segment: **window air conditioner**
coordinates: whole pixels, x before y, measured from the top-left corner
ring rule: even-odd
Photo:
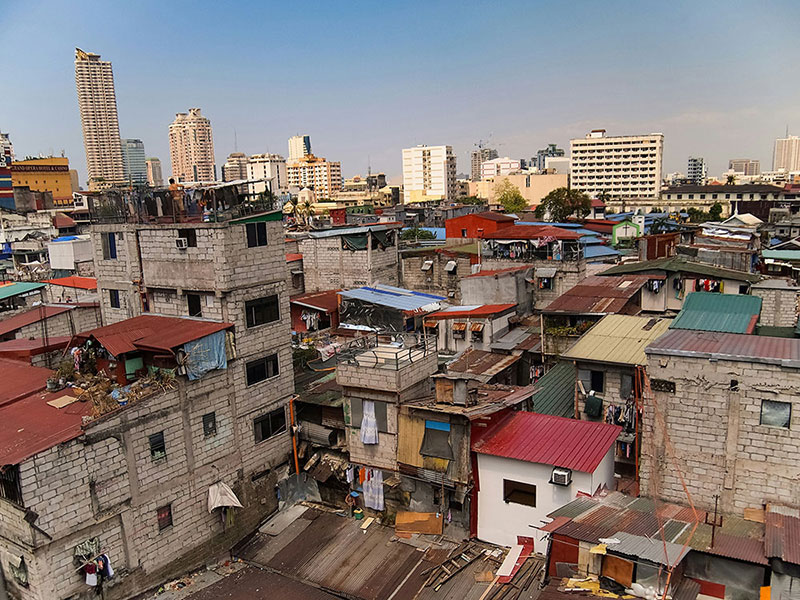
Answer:
[[[182,237],[178,237],[175,240],[176,249],[177,248],[181,250],[184,250],[188,248],[188,242],[187,238]]]
[[[551,483],[562,486],[567,486],[571,484],[571,479],[572,471],[569,469],[557,467],[553,469],[551,480]]]

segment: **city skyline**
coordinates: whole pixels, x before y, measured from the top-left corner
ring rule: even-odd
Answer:
[[[525,159],[552,142],[563,148],[590,129],[605,128],[611,136],[664,132],[664,172],[685,171],[688,155],[706,156],[710,176],[722,173],[731,158],[750,156],[770,165],[775,138],[800,132],[800,120],[791,102],[800,87],[789,75],[800,51],[789,43],[793,19],[800,7],[788,2],[771,2],[768,7],[724,3],[684,4],[636,9],[613,1],[602,6],[578,2],[567,12],[556,7],[508,3],[506,11],[448,3],[382,8],[381,13],[325,6],[311,15],[290,6],[245,4],[219,18],[199,9],[188,22],[179,6],[109,7],[102,17],[87,4],[67,7],[45,1],[6,8],[10,48],[25,48],[7,67],[15,88],[0,107],[0,125],[10,133],[19,156],[66,152],[84,184],[87,176],[71,65],[77,45],[113,63],[121,136],[142,138],[149,155],[168,161],[168,126],[176,113],[198,105],[214,125],[216,165],[232,152],[285,154],[288,137],[308,132],[318,154],[342,163],[344,177],[382,170],[396,183],[402,176],[401,149],[419,144],[454,146],[459,173],[469,173],[469,154],[481,138],[502,155]],[[288,24],[306,27],[306,44],[264,43],[255,26],[268,13]],[[183,48],[169,45],[177,15],[201,37],[211,36],[215,43],[192,46],[191,61]],[[134,40],[101,27],[107,22],[126,22],[140,33]],[[350,41],[338,33],[337,23],[346,28],[365,26],[365,33]],[[226,58],[233,45],[247,59],[231,70]],[[376,20],[397,24],[392,34],[366,26]],[[252,77],[252,65],[270,64],[271,77]],[[296,65],[323,51],[326,59],[300,71]],[[310,80],[325,87],[326,94],[304,94]],[[498,61],[504,56],[537,56],[535,70],[526,59]],[[534,52],[531,45],[554,48],[551,55]],[[25,39],[36,31],[38,44],[25,46]],[[624,32],[625,44],[608,42]],[[234,30],[242,34],[228,38],[220,33]]]

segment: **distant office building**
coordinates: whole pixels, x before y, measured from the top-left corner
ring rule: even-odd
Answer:
[[[549,144],[546,148],[539,150],[535,158],[531,158],[531,165],[541,171],[547,168],[546,163],[546,159],[549,157],[565,157],[565,150],[558,148],[556,144]]]
[[[481,179],[485,179],[502,175],[508,175],[520,171],[522,167],[520,159],[512,159],[508,157],[503,157],[485,161],[481,165]]]
[[[160,159],[155,157],[146,158],[147,178],[148,184],[154,187],[164,186],[162,171],[162,167]]]
[[[311,148],[310,135],[297,135],[289,138],[288,142],[289,152],[289,161],[296,161],[312,154]]]
[[[800,171],[800,137],[796,136],[787,136],[789,137],[776,139],[774,149],[772,170],[777,171],[784,169],[789,172]]]
[[[571,187],[594,197],[605,195],[610,198],[627,198],[634,197],[651,198],[658,197],[661,188],[664,135],[660,133],[629,136],[606,136],[606,131],[601,129],[591,131],[585,138],[571,139]]]
[[[687,177],[688,183],[696,185],[705,185],[707,177],[707,166],[703,157],[690,157],[688,158]]]
[[[735,173],[741,174],[747,176],[756,176],[760,174],[760,161],[752,159],[731,159],[729,162],[729,169]]]
[[[284,192],[288,189],[287,164],[285,158],[277,154],[257,154],[250,157],[246,165],[246,174],[245,178],[251,180],[265,180],[254,183],[248,184],[248,192],[252,194],[264,193],[268,188],[272,193],[277,195]]]
[[[15,159],[13,145],[10,139],[10,134],[0,132],[0,162],[5,161],[4,156],[9,155],[12,163]]]
[[[403,178],[405,203],[411,203],[423,201],[450,200],[456,198],[456,159],[451,146],[425,146],[421,145],[413,148],[403,149]]]
[[[42,157],[13,162],[11,166],[12,183],[14,187],[27,187],[34,191],[52,193],[54,205],[62,206],[72,204],[72,182],[70,176],[69,162],[67,157]]]
[[[76,48],[75,61],[75,72],[77,92],[86,156],[90,190],[104,189],[125,182],[113,73],[111,62],[101,61],[99,54],[88,53]]]
[[[229,155],[224,165],[222,166],[221,173],[222,180],[226,182],[247,179],[248,177],[248,158],[244,153],[238,152],[234,152]]]
[[[214,181],[216,177],[212,130],[210,120],[202,115],[200,108],[190,108],[188,113],[177,113],[174,121],[169,127],[170,151],[172,170],[172,176],[179,182]]]
[[[570,158],[563,156],[545,156],[544,171],[554,171],[558,174],[564,174],[569,175],[571,162]]]
[[[143,185],[147,184],[147,170],[144,145],[142,141],[138,139],[128,139],[124,138],[120,140],[123,160],[123,170],[125,181],[137,185]]]
[[[471,152],[471,178],[473,181],[477,181],[481,179],[481,166],[483,162],[495,159],[499,157],[497,150],[486,148],[480,148]]]
[[[289,187],[306,188],[313,190],[318,201],[329,198],[340,190],[342,184],[341,163],[327,161],[326,159],[309,154],[295,161],[287,162],[286,166],[288,183]]]

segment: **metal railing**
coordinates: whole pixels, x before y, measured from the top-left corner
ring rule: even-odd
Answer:
[[[419,333],[397,333],[395,334],[372,334],[356,338],[337,350],[336,355],[337,364],[351,366],[369,368],[380,368],[392,370],[400,370],[432,355],[436,356],[436,337]]]

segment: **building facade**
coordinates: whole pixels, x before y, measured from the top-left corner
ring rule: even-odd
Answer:
[[[178,182],[214,181],[216,177],[212,129],[210,120],[202,115],[200,108],[190,108],[188,113],[177,113],[174,121],[169,127],[170,152],[172,168],[172,177]]]
[[[100,60],[100,54],[88,53],[76,48],[75,61],[75,72],[77,93],[85,148],[90,190],[99,190],[125,182],[115,89],[111,62]]]
[[[222,166],[221,173],[222,180],[226,182],[247,179],[248,177],[247,171],[248,159],[244,153],[238,152],[234,152],[229,155],[224,165]]]
[[[787,136],[789,137],[776,139],[774,148],[773,161],[773,171],[784,169],[789,172],[800,171],[800,136]]]
[[[697,185],[705,185],[707,177],[707,166],[703,157],[690,157],[688,158],[687,179],[690,184]]]
[[[405,202],[436,201],[454,199],[456,194],[456,158],[451,146],[420,146],[403,149],[403,178]]]
[[[571,140],[571,188],[581,191],[593,197],[623,198],[632,197],[656,198],[660,194],[662,174],[662,164],[664,137],[662,133],[628,136],[606,136],[605,130],[592,130],[585,138]]]
[[[503,157],[485,161],[481,165],[481,179],[511,174],[519,171],[522,167],[521,161],[518,159],[512,159],[508,157]]]
[[[7,150],[12,162],[15,160],[13,145],[10,139],[10,134],[0,132],[0,157],[6,156],[6,150]]]
[[[471,152],[471,181],[477,181],[481,179],[481,166],[483,162],[498,158],[498,154],[497,150],[486,148],[480,148]]]
[[[150,186],[157,187],[162,186],[164,183],[162,171],[162,167],[160,159],[155,157],[146,158],[147,181]]]
[[[294,161],[289,161],[286,165],[286,172],[289,187],[302,189],[307,188],[313,190],[318,201],[325,198],[329,198],[341,189],[342,182],[341,163],[328,161],[324,158],[310,154]]]
[[[249,194],[257,194],[265,192],[268,188],[274,194],[279,194],[285,192],[288,188],[288,177],[286,160],[279,154],[257,154],[250,157],[246,166],[246,179],[253,180],[265,180],[254,183],[248,184]]]
[[[29,187],[32,191],[43,192],[52,192],[54,205],[68,205],[72,203],[72,184],[69,171],[69,160],[65,157],[48,157],[46,158],[34,158],[13,162],[11,166],[12,183],[14,187]]]
[[[532,166],[541,171],[548,167],[546,159],[549,158],[554,158],[565,157],[565,151],[557,146],[556,144],[548,144],[547,147],[538,151],[536,157],[531,159]]]
[[[138,139],[130,139],[122,138],[121,145],[123,160],[123,171],[126,183],[136,185],[146,185],[148,180],[144,145],[142,141]]]
[[[312,154],[310,136],[308,135],[297,135],[289,138],[288,142],[289,156],[289,161],[296,161]]]
[[[760,164],[760,160],[742,158],[742,159],[737,158],[729,160],[729,171],[746,176],[756,176],[761,173]]]

